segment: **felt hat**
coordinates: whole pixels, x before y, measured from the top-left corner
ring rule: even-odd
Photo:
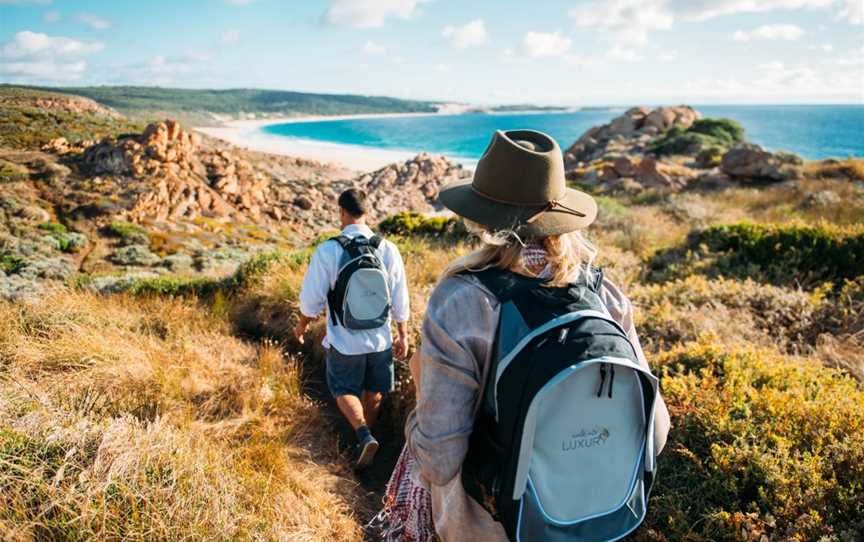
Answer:
[[[441,188],[438,201],[456,214],[494,231],[511,230],[525,237],[549,237],[585,228],[596,219],[597,205],[593,198],[584,192],[567,187],[561,149],[553,138],[539,131],[527,130],[495,131],[489,145],[478,163],[472,181],[454,183]]]

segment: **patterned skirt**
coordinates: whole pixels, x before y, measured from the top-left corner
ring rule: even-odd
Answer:
[[[418,464],[406,445],[400,455],[386,488],[382,510],[367,526],[367,531],[383,542],[433,542],[437,540],[432,517],[431,494],[419,481]]]

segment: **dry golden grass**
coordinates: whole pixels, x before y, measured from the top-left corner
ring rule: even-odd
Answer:
[[[60,293],[33,306],[0,303],[0,496],[0,538],[7,540],[97,539],[104,540],[361,540],[355,512],[364,496],[352,481],[332,442],[319,429],[328,422],[320,408],[301,393],[298,366],[271,344],[252,345],[230,336],[228,323],[211,318],[204,307],[179,301],[122,297],[107,298],[78,293]]]
[[[309,250],[262,262],[232,289],[214,293],[209,305],[180,297],[173,299],[60,292],[34,305],[0,303],[0,539],[7,540],[361,540],[360,526],[377,503],[357,485],[335,438],[330,414],[304,394],[301,378],[322,361],[323,320],[313,326],[303,358],[290,335],[296,316],[298,294]],[[733,188],[721,193],[684,193],[634,204],[602,197],[599,224],[589,232],[600,246],[599,265],[634,298],[641,334],[652,356],[711,333],[716,345],[756,345],[798,353],[863,377],[860,285],[847,285],[842,310],[825,302],[822,290],[808,292],[738,280],[710,280],[696,276],[652,286],[638,284],[646,261],[656,250],[681,243],[693,228],[747,218],[753,221],[816,221],[817,212],[800,208],[809,191],[830,189],[849,202],[836,221],[847,225],[861,209],[859,187],[834,181],[809,180],[763,188]],[[405,260],[412,296],[411,334],[416,346],[428,296],[447,264],[470,247],[426,239],[394,238]],[[388,405],[397,424],[413,405],[413,387],[404,365],[397,366],[398,390]],[[266,336],[295,353],[287,356],[272,342],[257,342]]]
[[[827,219],[838,225],[861,223],[864,219],[864,185],[834,178],[821,178],[813,176],[802,180],[756,187],[735,187],[719,192],[696,193],[699,204],[706,209],[706,224],[731,223],[745,220],[750,222],[767,223],[805,222],[814,223]],[[834,194],[824,199],[819,196],[827,193]],[[693,197],[688,194],[680,194],[676,197]]]
[[[807,163],[805,167],[805,175],[810,178],[827,179],[842,179],[852,181],[864,181],[864,159],[860,158],[849,158],[849,159],[833,161],[816,161]]]

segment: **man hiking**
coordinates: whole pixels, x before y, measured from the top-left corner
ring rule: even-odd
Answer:
[[[384,394],[392,392],[394,383],[393,355],[404,357],[408,351],[407,324],[409,316],[409,300],[404,266],[400,253],[394,244],[375,235],[366,223],[367,205],[365,192],[352,188],[343,192],[338,199],[342,231],[340,235],[321,244],[314,253],[305,275],[300,295],[300,317],[294,333],[301,345],[310,323],[326,308],[327,328],[323,344],[326,350],[326,376],[328,387],[343,415],[355,431],[358,440],[356,468],[371,466],[379,445],[369,429],[374,426]],[[390,328],[391,315],[396,324],[398,337],[393,341]]]

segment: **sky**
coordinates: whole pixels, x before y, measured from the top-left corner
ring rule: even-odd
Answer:
[[[93,0],[0,0],[0,82],[45,85],[150,85],[191,88],[257,88],[391,96],[479,104],[522,103],[571,106],[677,103],[704,104],[772,103],[864,103],[864,0],[533,0],[154,0],[142,1]]]

